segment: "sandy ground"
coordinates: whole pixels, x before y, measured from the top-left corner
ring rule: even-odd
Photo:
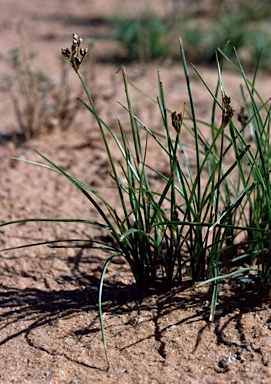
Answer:
[[[100,330],[97,306],[98,285],[102,267],[107,255],[90,249],[67,249],[41,246],[0,253],[0,383],[7,383],[196,383],[271,383],[271,323],[270,298],[259,296],[254,286],[221,284],[216,317],[213,323],[208,322],[211,293],[208,288],[200,289],[188,283],[167,293],[152,291],[147,295],[138,292],[128,266],[121,260],[109,266],[104,289],[104,322],[111,368],[107,371]],[[43,168],[12,160],[12,156],[41,161],[34,149],[38,150],[70,173],[100,192],[114,204],[111,179],[108,175],[109,164],[95,123],[81,106],[74,122],[65,132],[58,126],[53,131],[16,146],[5,139],[13,131],[18,129],[9,96],[2,85],[0,96],[0,132],[2,137],[0,157],[0,221],[5,221],[31,217],[97,219],[97,214],[82,195],[62,177]],[[1,0],[0,30],[0,65],[1,77],[11,72],[8,57],[9,50],[20,45],[19,26],[23,26],[27,47],[37,52],[36,65],[50,75],[53,80],[58,80],[60,48],[69,46],[72,34],[97,37],[96,56],[100,58],[120,49],[106,38],[111,33],[105,18],[119,9],[121,2],[101,0],[75,2],[69,0],[27,1]],[[70,224],[41,222],[0,228],[0,248],[64,238],[75,239],[106,239],[106,234],[85,224]],[[188,99],[181,63],[166,62],[143,65],[127,65],[126,70],[129,78],[154,99],[158,93],[157,71],[160,71],[169,108],[178,111]],[[117,130],[116,115],[125,124],[129,119],[118,102],[125,103],[121,74],[117,72],[121,62],[101,63],[98,59],[92,69],[94,74],[92,84],[98,111]],[[135,111],[142,119],[157,127],[157,106],[136,91],[131,90]],[[201,83],[192,73],[192,82],[198,114],[208,119],[211,104]],[[224,73],[224,85],[236,108],[240,107],[239,78],[229,70]],[[213,68],[199,68],[212,90],[217,79]],[[270,94],[270,82],[264,75],[258,79],[258,86],[266,99]],[[161,170],[166,165],[150,142],[148,155],[154,163],[160,162]],[[76,76],[71,73],[70,79],[76,93],[82,95]],[[157,6],[160,11],[166,11],[165,3],[157,0]]]

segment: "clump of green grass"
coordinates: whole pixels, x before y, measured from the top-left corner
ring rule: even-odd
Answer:
[[[82,39],[74,34],[71,48],[62,49],[62,53],[77,74],[85,92],[85,99],[78,99],[96,119],[111,167],[111,175],[120,203],[114,207],[99,193],[66,172],[40,153],[46,164],[38,164],[64,176],[82,192],[100,215],[100,221],[68,219],[51,219],[51,221],[81,222],[107,230],[114,240],[112,244],[92,244],[110,253],[102,271],[99,293],[100,320],[105,344],[102,314],[102,287],[108,265],[116,257],[124,257],[129,264],[137,285],[142,291],[161,283],[164,289],[169,289],[175,284],[182,284],[183,278],[189,276],[195,281],[215,282],[210,320],[214,317],[218,285],[218,280],[246,272],[251,269],[257,271],[260,289],[271,285],[270,241],[271,199],[269,174],[271,169],[270,122],[270,101],[263,101],[255,86],[256,72],[253,81],[249,80],[236,53],[237,66],[224,52],[220,51],[221,57],[228,61],[239,74],[243,84],[240,100],[242,108],[235,123],[233,118],[236,113],[224,88],[221,65],[217,58],[217,86],[215,90],[211,90],[196,68],[192,66],[213,102],[210,121],[201,121],[197,115],[184,49],[180,39],[181,54],[188,91],[188,97],[180,111],[170,111],[166,103],[161,79],[158,74],[159,94],[156,101],[160,114],[160,123],[164,133],[156,132],[134,114],[125,67],[121,67],[126,99],[125,109],[129,117],[128,128],[118,119],[120,138],[100,116],[80,71],[82,62],[86,60],[87,50],[81,47]],[[150,140],[168,160],[168,170],[164,171],[147,163],[148,148]],[[251,256],[251,265],[235,268],[225,275],[223,271],[237,261],[247,260]],[[121,160],[116,165],[111,147],[112,141],[117,145]],[[152,189],[151,175],[160,179],[160,189]],[[189,147],[183,140],[184,129],[190,134],[192,142]],[[0,225],[23,222],[49,220],[45,218],[20,220]],[[195,153],[193,165],[188,161],[187,150]],[[253,138],[253,143],[248,143],[246,139],[248,129]],[[226,260],[223,256],[231,254]]]
[[[127,59],[133,61],[133,60],[148,61],[161,57],[166,57],[168,53],[168,43],[167,38],[168,34],[166,25],[161,17],[151,12],[147,12],[137,17],[115,16],[112,21],[115,39],[121,43],[125,48],[127,52]]]

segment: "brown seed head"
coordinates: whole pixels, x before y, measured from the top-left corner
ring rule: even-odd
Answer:
[[[177,115],[176,111],[171,114],[172,121],[172,125],[178,135],[180,134],[183,119],[183,115],[182,113],[178,113]]]
[[[80,47],[83,40],[83,39],[78,37],[78,35],[74,33],[72,37],[72,41],[71,50],[67,48],[66,49],[62,48],[62,55],[67,59],[68,59],[76,73],[78,72],[81,64],[82,64],[83,60],[87,54],[88,51],[87,48],[84,49]]]
[[[224,129],[228,124],[234,115],[235,110],[231,107],[230,102],[231,104],[231,98],[225,95],[222,98],[222,104],[223,108],[222,115],[222,120],[221,127]]]
[[[245,112],[245,108],[242,106],[238,114],[238,120],[241,124],[243,128],[246,124],[248,120],[248,116]]]

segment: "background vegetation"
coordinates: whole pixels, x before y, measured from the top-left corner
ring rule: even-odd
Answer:
[[[131,60],[145,60],[170,57],[177,60],[180,54],[172,42],[176,40],[176,36],[181,36],[186,47],[187,56],[194,63],[210,63],[215,61],[215,51],[217,47],[225,49],[227,46],[227,54],[233,57],[232,52],[232,46],[237,49],[240,57],[245,60],[246,66],[252,68],[256,63],[260,53],[262,53],[261,65],[266,69],[270,68],[271,50],[271,18],[270,3],[266,0],[260,2],[253,0],[249,2],[238,0],[234,2],[211,2],[212,7],[208,9],[200,8],[200,3],[193,9],[191,4],[185,1],[174,1],[175,6],[171,14],[164,16],[156,14],[152,9],[136,17],[125,14],[114,17],[112,23],[114,31],[113,36],[125,47],[127,58]]]

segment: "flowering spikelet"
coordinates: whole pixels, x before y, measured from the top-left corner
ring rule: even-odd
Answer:
[[[177,114],[177,112],[176,111],[171,114],[172,124],[172,125],[175,130],[178,136],[179,135],[180,135],[182,124],[184,116],[185,110],[185,103],[184,106],[183,111]]]
[[[245,108],[242,106],[238,114],[238,121],[241,123],[242,127],[246,127],[245,126],[248,120],[248,116],[245,111]]]
[[[230,104],[231,102],[231,98],[225,95],[222,98],[223,111],[222,112],[222,121],[221,126],[224,130],[232,118],[235,112],[233,108]]]
[[[74,33],[73,36],[72,44],[71,49],[67,48],[61,48],[62,54],[71,64],[76,73],[78,73],[80,66],[82,63],[86,55],[87,55],[88,50],[86,47],[85,49],[81,48],[81,44],[83,40],[83,39],[78,37],[78,35]]]

